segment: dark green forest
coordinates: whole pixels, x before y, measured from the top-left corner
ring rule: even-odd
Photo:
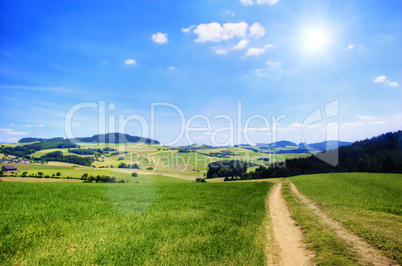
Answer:
[[[71,142],[70,140],[61,138],[54,138],[50,139],[43,139],[36,143],[29,144],[23,145],[19,145],[15,147],[1,147],[0,149],[0,153],[2,153],[6,155],[11,155],[19,157],[26,158],[30,159],[31,157],[29,155],[36,152],[37,151],[48,149],[63,148],[75,148],[79,147],[79,146]],[[27,138],[25,139],[29,139],[31,138]]]
[[[257,179],[266,178],[285,177],[310,174],[322,173],[345,172],[370,172],[393,173],[402,173],[402,131],[391,133],[387,133],[373,138],[355,142],[349,146],[342,146],[337,149],[319,153],[306,158],[288,159],[282,164],[272,164],[267,167],[261,166],[253,172],[241,174],[241,179]],[[334,166],[325,162],[339,157],[339,163]]]
[[[82,157],[75,155],[65,155],[60,151],[54,151],[40,157],[42,161],[55,161],[69,163],[87,166],[91,166],[94,161],[94,157]]]
[[[152,145],[153,144],[157,145],[160,144],[159,141],[147,138],[143,138],[138,136],[132,136],[128,134],[116,133],[109,133],[107,134],[100,134],[89,137],[77,138],[77,142],[94,143],[130,143],[128,142],[136,143],[138,142]]]
[[[236,160],[233,160],[229,161],[220,161],[212,162],[208,164],[209,169],[207,173],[207,178],[226,177],[239,177],[246,173],[248,168],[249,167],[253,166],[253,165],[247,162]]]

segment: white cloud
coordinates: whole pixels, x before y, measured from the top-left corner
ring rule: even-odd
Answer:
[[[256,68],[255,73],[258,77],[263,77],[267,76],[267,69],[257,69]]]
[[[281,0],[257,0],[257,4],[269,4],[271,6],[279,2]]]
[[[257,23],[253,23],[249,29],[249,36],[252,37],[259,38],[263,37],[266,33],[266,32],[265,28],[260,25],[262,24]]]
[[[352,50],[362,50],[364,48],[364,44],[360,43],[362,44],[355,45],[353,44],[349,44],[347,47],[347,49]]]
[[[230,15],[234,17],[235,15],[235,13],[229,10],[225,10],[224,13],[225,14]]]
[[[384,82],[386,80],[386,76],[379,76],[377,77],[372,81],[377,83],[381,82]]]
[[[5,134],[10,135],[26,135],[29,133],[25,132],[22,132],[14,131],[11,129],[4,128],[6,129],[0,128],[0,129],[1,132],[5,132]]]
[[[265,63],[270,67],[274,67],[279,66],[282,64],[279,62],[275,62],[270,60]]]
[[[273,45],[269,44],[265,45],[264,47],[260,48],[249,48],[245,55],[243,56],[245,57],[254,56],[258,56],[264,53],[269,49],[273,47]]]
[[[275,62],[270,60],[266,62],[267,68],[257,69],[253,72],[259,77],[267,77],[267,76],[274,80],[277,79],[278,79],[282,76],[283,72],[281,68],[277,68],[282,64],[279,62]]]
[[[394,81],[390,81],[387,77],[383,75],[384,76],[379,76],[374,79],[373,82],[376,83],[384,83],[390,86],[394,87],[398,87],[399,85],[399,83]]]
[[[248,45],[249,41],[245,39],[241,40],[233,49],[235,50],[239,50],[243,49]]]
[[[169,70],[174,71],[177,69],[173,66],[169,66],[169,68],[168,66]]]
[[[213,47],[211,48],[216,54],[221,55],[226,55],[228,52],[228,50],[220,47]]]
[[[207,41],[215,42],[219,42],[225,40],[231,39],[235,37],[239,37],[241,38],[245,37],[247,31],[249,26],[246,22],[232,23],[226,23],[222,25],[215,22],[207,24],[201,24],[196,27],[193,32],[199,37],[194,42],[209,42]]]
[[[240,0],[243,4],[244,5],[252,5],[253,3],[253,1],[251,0]]]
[[[27,135],[28,133],[27,132],[23,132],[12,131],[10,132],[5,133],[8,135]]]
[[[10,89],[23,90],[40,91],[55,92],[59,92],[74,93],[75,91],[61,87],[32,87],[24,86],[6,85],[0,85],[0,89]]]
[[[360,122],[347,122],[349,123],[342,124],[341,127],[344,128],[355,127],[364,125],[364,123]]]
[[[36,125],[28,124],[22,125],[10,124],[10,126],[15,127],[31,128],[34,127],[43,127],[43,125],[41,124]]]
[[[369,121],[376,120],[377,118],[378,117],[373,117],[369,115],[362,115],[358,114],[357,116],[356,114],[356,117],[362,120]]]
[[[371,122],[368,124],[373,125],[381,125],[387,123],[384,121],[373,121],[375,122]]]
[[[275,4],[281,0],[256,0],[256,3],[259,5],[265,4],[269,4],[271,6]],[[254,3],[253,0],[240,0],[243,4],[244,5],[252,5]]]
[[[181,30],[183,31],[181,32],[188,33],[194,28],[195,28],[195,25],[192,25],[187,28],[182,28]]]
[[[244,22],[232,23],[226,23],[222,24],[215,22],[205,24],[199,24],[193,31],[198,37],[194,42],[219,42],[227,40],[234,38],[243,38],[247,36],[247,35],[256,38],[260,38],[266,34],[265,28],[258,23],[255,23],[250,27],[248,23]]]
[[[168,34],[167,33],[163,33],[159,32],[152,35],[152,40],[156,43],[160,44],[164,44],[168,42],[168,37],[167,39]]]
[[[137,64],[136,60],[132,59],[127,59],[124,63],[127,65]]]

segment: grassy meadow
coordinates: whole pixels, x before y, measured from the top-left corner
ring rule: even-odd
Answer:
[[[189,180],[185,180],[167,176],[159,173],[154,173],[150,171],[143,171],[135,169],[100,168],[81,167],[76,167],[72,164],[56,162],[50,162],[47,164],[42,165],[32,164],[13,164],[17,169],[17,176],[20,177],[23,172],[27,172],[27,176],[41,172],[45,175],[51,176],[59,171],[61,175],[60,178],[64,179],[68,177],[78,179],[82,177],[86,173],[89,175],[95,176],[100,175],[115,176],[118,181],[122,179],[130,182],[151,183],[158,182],[167,183],[186,182],[190,182]],[[131,174],[136,171],[139,175],[136,177],[132,177]],[[4,177],[11,179],[14,177]],[[7,176],[12,174],[4,174]],[[47,179],[46,177],[41,179]]]
[[[371,244],[381,250],[389,257],[395,259],[398,263],[402,263],[402,174],[360,173],[337,173],[335,174],[322,174],[299,176],[290,178],[300,192],[315,201],[319,207],[331,216],[342,223],[353,232],[362,237]]]
[[[266,261],[266,197],[272,184],[267,182],[231,183],[159,183],[155,182],[120,184],[50,183],[24,183],[0,182],[0,207],[2,214],[0,218],[0,264],[166,264],[236,264],[263,265]]]

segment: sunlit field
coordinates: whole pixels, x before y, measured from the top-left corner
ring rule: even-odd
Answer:
[[[265,263],[266,237],[265,221],[266,217],[266,196],[272,184],[265,182],[254,183],[210,184],[150,183],[110,184],[22,183],[0,182],[0,208],[2,212],[0,219],[0,264],[155,264],[246,264],[261,265]]]

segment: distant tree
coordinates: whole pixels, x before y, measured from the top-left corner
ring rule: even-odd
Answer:
[[[0,176],[1,178],[4,174],[3,171],[0,171]]]
[[[41,178],[45,175],[44,174],[43,172],[39,172],[37,173],[39,178]]]
[[[28,173],[27,171],[24,171],[21,176],[22,177],[26,177]]]
[[[135,172],[133,172],[132,175],[132,177],[138,177],[138,174]]]
[[[61,175],[60,171],[59,173],[58,171],[56,174],[57,177],[60,177]]]

